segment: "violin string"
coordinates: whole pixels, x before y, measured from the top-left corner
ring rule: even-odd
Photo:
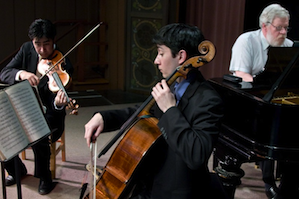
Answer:
[[[87,34],[78,42],[77,43],[77,44],[70,49],[62,58],[53,65],[50,67],[49,68],[45,73],[40,79],[41,79],[47,74],[57,65],[71,52],[79,45],[91,34],[98,28],[100,27],[103,22],[101,22],[96,26]]]

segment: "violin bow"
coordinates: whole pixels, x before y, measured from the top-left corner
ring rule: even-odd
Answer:
[[[91,30],[79,41],[65,54],[63,54],[65,55],[61,57],[61,59],[57,61],[55,65],[53,65],[50,67],[49,68],[45,73],[44,75],[39,78],[41,79],[46,75],[56,66],[69,54],[77,47],[88,37],[98,28],[102,25],[100,24],[103,24],[103,22],[101,22],[97,25]]]

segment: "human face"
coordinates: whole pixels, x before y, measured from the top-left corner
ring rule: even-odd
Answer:
[[[37,53],[44,59],[45,59],[49,58],[52,54],[54,50],[54,44],[53,39],[45,38],[47,37],[44,37],[40,38],[34,38],[32,41],[32,42]]]
[[[154,61],[154,65],[155,63],[162,74],[163,77],[166,78],[173,74],[173,73],[175,70],[180,64],[179,60],[179,56],[177,55],[174,57],[172,56],[171,49],[168,47],[164,45],[157,45],[157,49],[158,53]]]
[[[266,25],[265,26],[266,34],[266,38],[268,42],[271,46],[281,46],[285,40],[287,36],[287,31],[286,29],[289,25],[289,19],[287,18],[279,18],[277,17],[272,21],[273,22]],[[284,27],[280,30],[277,30],[277,27]]]

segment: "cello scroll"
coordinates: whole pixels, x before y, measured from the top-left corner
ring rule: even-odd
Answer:
[[[214,59],[216,52],[216,51],[215,47],[213,43],[207,40],[205,40],[198,45],[198,51],[203,55],[192,57],[184,62],[182,66],[178,69],[178,72],[182,74],[182,75],[186,77],[191,68],[197,68],[202,66],[207,63],[208,63]],[[170,85],[172,82],[169,84]],[[188,69],[189,67],[189,71]]]

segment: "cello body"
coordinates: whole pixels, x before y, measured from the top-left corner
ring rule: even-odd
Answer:
[[[98,199],[127,198],[129,195],[131,190],[134,185],[135,180],[142,175],[140,171],[143,170],[142,166],[145,161],[149,153],[156,147],[160,144],[161,133],[157,125],[158,120],[153,117],[139,117],[137,121],[130,126],[124,136],[118,144],[104,168],[99,180],[96,186],[96,198]]]
[[[139,118],[136,122],[128,131],[120,142],[116,150],[115,150],[103,172],[101,179],[96,186],[98,195],[103,194],[109,198],[120,198],[121,194],[124,198],[124,194],[129,192],[123,190],[130,187],[130,183],[133,183],[134,179],[132,178],[134,172],[138,172],[138,169],[143,169],[140,168],[141,164],[147,156],[147,152],[151,151],[151,147],[154,147],[157,140],[161,135],[160,131],[157,125],[158,120],[152,116],[148,118]]]

